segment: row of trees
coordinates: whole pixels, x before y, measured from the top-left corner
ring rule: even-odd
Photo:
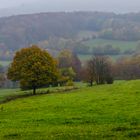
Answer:
[[[11,65],[8,70],[8,79],[12,80],[13,81],[19,81],[21,89],[33,89],[33,93],[35,94],[37,88],[42,87],[52,86],[56,86],[61,85],[59,86],[68,85],[73,85],[73,80],[80,80],[79,77],[79,72],[81,69],[81,63],[77,56],[71,52],[65,50],[60,53],[57,59],[55,59],[45,50],[40,49],[38,46],[34,45],[30,47],[22,49],[21,50],[17,52]]]
[[[17,52],[11,65],[8,70],[8,78],[13,81],[19,81],[21,89],[33,89],[33,94],[36,94],[36,89],[41,87],[52,86],[58,86],[58,85],[62,86],[66,85],[71,86],[73,85],[73,81],[79,81],[83,80],[87,82],[90,82],[91,87],[92,86],[94,81],[98,84],[113,83],[113,79],[111,73],[111,67],[110,62],[109,62],[107,57],[95,57],[86,63],[88,64],[83,67],[82,65],[76,54],[72,53],[72,52],[67,50],[63,50],[55,60],[47,51],[40,49],[37,45],[30,46],[32,47],[21,49],[21,50]]]
[[[8,79],[13,80],[11,81],[19,82],[21,89],[25,90],[28,89],[33,89],[33,93],[36,94],[36,89],[41,87],[56,86],[73,86],[73,81],[83,81],[87,82],[91,86],[92,86],[96,83],[97,85],[104,84],[112,84],[115,78],[116,79],[124,79],[128,80],[132,79],[136,79],[140,78],[140,56],[134,56],[131,58],[124,58],[113,63],[109,57],[100,55],[96,56],[96,55],[91,58],[90,60],[85,63],[81,63],[77,55],[68,50],[65,50],[61,51],[59,55],[55,58],[54,58],[45,50],[40,49],[37,45],[33,45],[32,46],[28,48],[24,48],[17,52],[8,70],[7,75]],[[0,81],[2,81],[1,78]]]
[[[112,84],[114,80],[131,80],[140,79],[140,55],[138,54],[139,55],[134,55],[130,57],[126,57],[122,58],[119,59],[114,62],[112,62],[112,61],[109,57],[105,56],[95,56],[87,62],[83,69],[82,70],[84,74],[82,75],[84,75],[82,79],[87,82],[92,86],[94,81],[97,84],[103,84],[107,83],[108,84]]]
[[[117,79],[131,80],[132,79],[140,79],[140,55],[134,55],[134,56],[126,58],[122,58],[117,61],[114,66],[114,75],[116,78]]]

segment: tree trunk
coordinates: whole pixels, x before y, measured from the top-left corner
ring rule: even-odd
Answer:
[[[33,95],[36,95],[36,87],[33,87]]]
[[[91,79],[90,84],[90,86],[93,86],[93,81]]]

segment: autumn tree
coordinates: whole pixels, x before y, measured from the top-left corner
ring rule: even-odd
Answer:
[[[90,86],[93,86],[93,83],[95,79],[94,74],[94,66],[92,62],[93,61],[88,61],[86,64],[85,66],[84,64],[84,68],[83,66],[81,74],[83,80],[88,83],[89,83]]]
[[[108,58],[109,57],[101,56],[94,56],[92,59],[87,62],[85,76],[86,81],[92,86],[94,81],[95,81],[97,85],[102,84],[106,84],[104,83],[110,84],[114,83],[113,82],[112,70],[111,63]]]
[[[79,59],[76,54],[75,54],[69,50],[64,50],[62,51],[61,51],[58,57],[58,64],[60,69],[65,69],[66,71],[66,68],[69,72],[69,68],[72,68],[75,74],[74,80],[78,81],[79,79],[80,81],[80,75],[81,67],[81,63]]]
[[[32,45],[32,46],[28,48],[24,48],[17,52],[16,53],[12,63],[8,70],[8,78],[13,81],[19,81],[20,83],[20,87],[23,89],[33,89],[33,94],[36,94],[36,89],[53,83],[53,82],[57,80],[57,66],[56,62],[48,52],[39,48],[38,46],[34,45]]]
[[[140,79],[140,55],[135,55],[131,57],[122,58],[120,59],[116,62],[114,70],[115,76],[117,79],[130,80]]]
[[[60,69],[60,73],[59,82],[60,86],[67,85],[73,85],[73,81],[75,76],[75,74],[74,70],[70,67],[68,68],[62,68]]]

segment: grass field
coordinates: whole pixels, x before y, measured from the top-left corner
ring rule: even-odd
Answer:
[[[0,89],[0,103],[4,101],[7,101],[7,99],[19,98],[25,96],[25,97],[27,96],[31,96],[33,91],[32,90],[22,91],[19,89]],[[69,91],[84,87],[86,86],[84,85],[88,85],[87,84],[79,82],[80,83],[75,83],[75,86],[73,87],[74,86],[70,87],[53,87],[45,88],[37,89],[38,96],[39,95],[50,93],[55,93]]]
[[[126,57],[131,57],[133,55],[107,55],[114,61],[115,61],[119,59],[119,58]],[[82,54],[84,55],[80,54],[82,55],[78,55],[79,59],[83,62],[85,62],[91,58],[92,58],[93,55],[86,55]]]
[[[8,66],[11,62],[12,61],[1,61],[0,59],[0,65],[4,66]]]
[[[99,39],[95,39],[88,41],[84,42],[86,45],[91,47],[92,48],[99,46],[102,46],[110,44],[111,45],[114,47],[116,47],[120,48],[120,49],[122,52],[127,50],[132,49],[133,50],[134,49],[135,51],[136,47],[140,44],[140,41],[123,41],[113,40]]]
[[[55,140],[64,140],[68,139],[73,140],[96,140],[100,139],[111,140],[136,140],[140,139],[140,81],[139,80],[135,81],[125,81],[117,82],[113,85],[109,85],[97,86],[91,88],[89,87],[83,87],[77,90],[69,92],[63,93],[58,93],[31,97],[22,99],[18,99],[5,104],[0,104],[0,139],[3,140]],[[17,91],[19,94],[20,92],[19,90],[0,90],[0,96],[4,96],[4,94],[13,94]]]
[[[135,50],[140,43],[140,41],[122,41],[114,40],[98,39],[92,39],[94,40],[86,41],[83,43],[88,46],[89,46],[91,51],[92,51],[93,48],[99,46],[104,46],[109,44],[113,46],[114,47],[120,48],[122,54],[118,55],[110,55],[110,56],[113,60],[117,60],[118,58],[125,57],[130,57],[130,55],[124,55],[123,52],[129,50]],[[81,61],[85,61],[91,58],[93,56],[91,55],[84,55],[80,54],[78,55]]]

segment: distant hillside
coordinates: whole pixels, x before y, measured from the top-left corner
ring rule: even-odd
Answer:
[[[53,36],[60,37],[71,37],[77,33],[82,30],[98,30],[99,26],[91,23],[91,19],[96,18],[94,19],[98,20],[97,17],[100,17],[102,20],[105,16],[107,18],[111,18],[113,14],[109,14],[91,13],[78,12],[80,13],[49,13],[35,14],[18,16],[14,16],[6,18],[1,18],[0,21],[0,44],[3,44],[10,49],[14,50],[15,49],[26,46],[28,44],[32,43],[36,43],[36,42],[48,39],[51,35],[52,38]]]
[[[36,43],[40,41],[47,40],[51,37],[75,38],[79,32],[83,31],[83,30],[96,32],[95,33],[95,37],[98,38],[110,39],[119,40],[128,40],[126,41],[135,40],[140,40],[140,13],[135,14],[131,14],[117,15],[113,13],[88,12],[74,12],[70,13],[61,12],[57,13],[47,13],[33,14],[27,15],[13,16],[5,18],[0,18],[0,46],[3,46],[11,50],[16,50],[19,48],[27,46],[27,45],[32,43]]]

